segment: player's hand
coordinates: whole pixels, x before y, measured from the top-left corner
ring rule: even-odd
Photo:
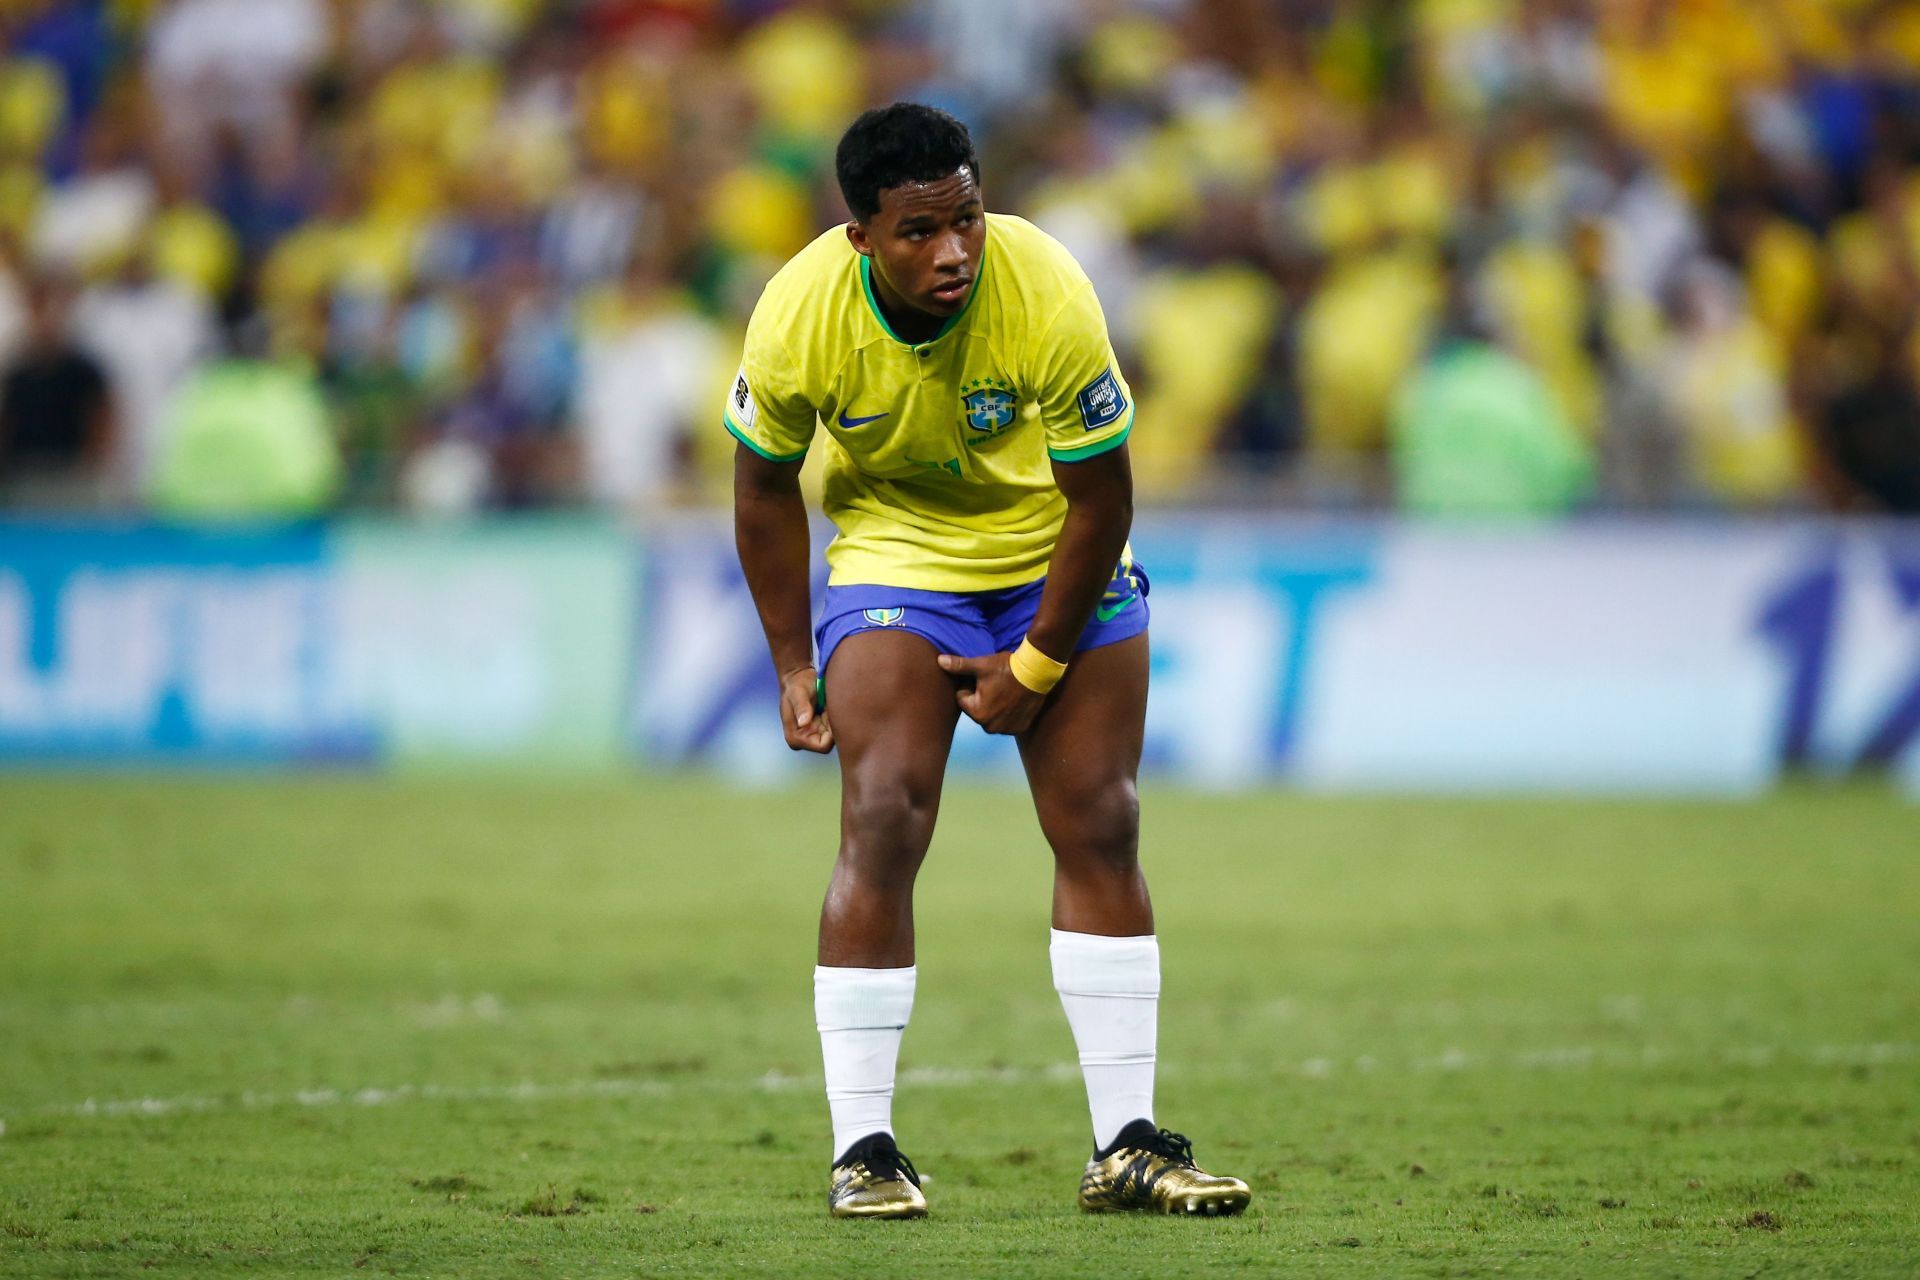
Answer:
[[[809,665],[786,673],[781,678],[781,713],[786,742],[791,749],[825,754],[831,752],[835,742],[825,709],[816,710],[815,701],[818,684],[815,667]]]
[[[962,682],[955,695],[960,709],[990,733],[1016,735],[1030,728],[1045,704],[1046,696],[1029,690],[1014,677],[1010,669],[1010,654],[1001,652],[974,659],[943,653],[938,659],[941,669]]]

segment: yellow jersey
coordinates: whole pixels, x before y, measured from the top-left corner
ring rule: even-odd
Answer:
[[[724,408],[724,426],[741,444],[774,461],[799,461],[825,426],[823,506],[839,533],[827,549],[831,585],[867,584],[950,592],[986,591],[1021,585],[1043,577],[1066,511],[1050,463],[1081,461],[1120,446],[1132,427],[1133,397],[1114,357],[1101,308],[1086,274],[1059,243],[1018,216],[987,215],[985,245],[967,304],[930,341],[909,344],[891,332],[876,303],[868,259],[854,251],[841,226],[822,234],[770,280],[748,325],[743,361]]]

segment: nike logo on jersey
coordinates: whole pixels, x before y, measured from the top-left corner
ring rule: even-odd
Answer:
[[[838,423],[844,429],[849,429],[861,426],[888,416],[890,411],[865,417],[851,418],[843,411],[839,416]]]

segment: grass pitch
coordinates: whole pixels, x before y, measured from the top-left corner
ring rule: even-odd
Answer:
[[[1084,1218],[1071,1201],[1088,1143],[1083,1097],[1046,961],[1048,862],[1019,793],[954,789],[921,886],[919,998],[896,1113],[904,1146],[927,1175],[934,1217],[915,1224],[832,1223],[823,1216],[827,1135],[809,998],[813,924],[835,836],[833,787],[741,794],[713,783],[11,778],[0,792],[0,1275],[77,1276],[317,1273],[420,1276],[769,1275],[1912,1276],[1920,1258],[1920,812],[1880,792],[1794,792],[1752,804],[1222,797],[1149,790],[1145,836],[1165,955],[1160,1120],[1193,1135],[1202,1163],[1253,1183],[1255,1206],[1239,1221]]]

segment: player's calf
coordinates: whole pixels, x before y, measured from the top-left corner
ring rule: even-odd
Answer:
[[[849,784],[842,808],[841,839],[822,914],[820,962],[840,966],[893,967],[912,963],[912,898],[914,883],[929,846],[937,809],[937,790],[918,788],[895,779],[857,786]]]

